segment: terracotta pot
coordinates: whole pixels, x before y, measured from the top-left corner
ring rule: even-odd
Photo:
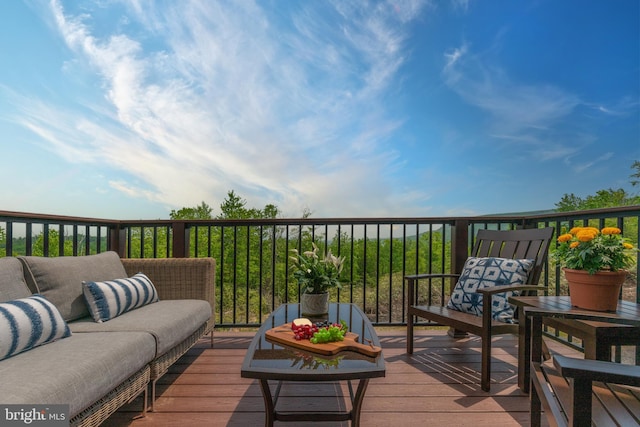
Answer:
[[[621,288],[626,278],[627,272],[623,271],[612,272],[608,271],[601,271],[592,275],[584,270],[576,270],[563,268],[569,287],[569,292],[572,305],[579,308],[590,310],[606,312],[616,312]]]
[[[328,313],[329,302],[329,293],[327,292],[319,294],[303,293],[301,296],[301,314],[308,316],[316,316],[326,314]]]

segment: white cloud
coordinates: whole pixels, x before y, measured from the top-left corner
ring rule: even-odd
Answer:
[[[511,81],[506,72],[498,67],[487,65],[480,55],[473,55],[469,53],[467,45],[463,46],[445,54],[445,65],[443,69],[443,77],[446,84],[467,102],[489,113],[493,118],[493,131],[503,135],[513,134],[513,140],[522,140],[525,135],[532,141],[541,142],[540,136],[534,133],[548,130],[562,119],[570,115],[581,102],[578,97],[559,88],[546,84],[528,84]]]
[[[73,162],[102,162],[135,178],[138,184],[109,176],[110,187],[132,197],[141,197],[176,207],[213,199],[221,200],[231,188],[249,200],[283,201],[277,204],[288,214],[298,214],[303,204],[323,215],[328,198],[340,205],[349,204],[354,215],[380,209],[391,199],[382,192],[379,207],[367,205],[368,195],[388,185],[385,175],[370,172],[391,169],[396,156],[384,142],[402,122],[388,114],[382,99],[406,58],[404,24],[416,19],[427,2],[408,0],[369,7],[366,3],[334,2],[335,10],[327,14],[327,4],[304,3],[297,9],[275,15],[253,2],[209,2],[169,3],[161,8],[157,3],[137,1],[124,4],[130,11],[109,34],[107,25],[99,35],[94,27],[102,18],[100,9],[75,16],[64,10],[61,1],[51,0],[51,11],[61,35],[74,56],[64,66],[88,68],[101,79],[102,101],[96,103],[97,96],[82,98],[65,109],[38,101],[22,103],[23,125],[39,136],[53,152]]]

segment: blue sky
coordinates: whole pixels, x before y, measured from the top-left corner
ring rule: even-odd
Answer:
[[[207,202],[216,214],[229,189],[246,199],[248,208],[276,204],[286,217],[299,217],[306,208],[316,217],[472,215],[550,209],[567,192],[583,197],[605,188],[621,188],[637,193],[629,183],[632,161],[640,159],[640,3],[636,0],[526,0],[265,1],[33,1],[2,2],[0,16],[0,132],[4,155],[0,158],[3,210],[122,219],[168,218],[170,210]]]

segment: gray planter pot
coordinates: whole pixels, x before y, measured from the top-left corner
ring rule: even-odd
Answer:
[[[326,314],[328,313],[329,303],[329,294],[327,291],[326,293],[318,294],[303,293],[301,296],[301,314],[308,316],[316,316]]]

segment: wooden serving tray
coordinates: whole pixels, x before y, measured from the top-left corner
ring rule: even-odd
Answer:
[[[346,333],[343,341],[332,342],[330,343],[314,344],[307,340],[296,340],[293,332],[291,328],[291,323],[287,323],[266,331],[265,336],[268,341],[286,345],[292,347],[305,350],[324,355],[334,355],[344,350],[354,351],[370,357],[377,357],[381,351],[381,347],[365,344],[358,342],[358,335],[351,332]]]

